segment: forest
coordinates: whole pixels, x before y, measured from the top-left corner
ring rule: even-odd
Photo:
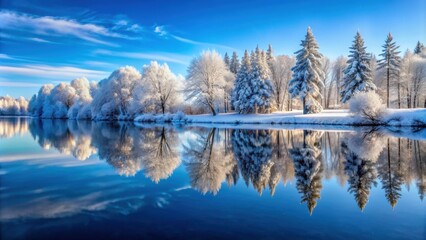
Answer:
[[[366,112],[367,117],[374,120],[384,108],[426,108],[426,49],[420,41],[414,48],[401,53],[397,44],[390,33],[385,38],[381,53],[377,56],[369,52],[361,34],[357,32],[346,56],[340,56],[332,60],[321,54],[312,30],[308,28],[305,38],[301,41],[300,50],[291,55],[275,55],[271,44],[265,51],[258,46],[252,51],[245,50],[240,59],[236,52],[222,56],[215,50],[204,51],[192,60],[188,67],[186,77],[174,74],[166,63],[151,62],[143,67],[141,71],[131,66],[122,67],[114,71],[109,77],[98,82],[82,77],[77,78],[68,83],[62,82],[55,86],[51,84],[43,85],[29,101],[22,97],[17,99],[7,96],[0,98],[0,114],[5,116],[28,115],[41,118],[58,119],[129,120],[148,114],[197,114],[210,113],[215,116],[220,113],[235,112],[241,114],[266,113],[302,109],[304,114],[318,113],[325,109],[349,109],[354,112]]]

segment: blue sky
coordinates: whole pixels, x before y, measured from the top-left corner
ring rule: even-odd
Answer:
[[[403,51],[408,48],[413,49],[418,40],[426,43],[426,0],[417,0],[337,1],[247,1],[213,1],[136,1],[122,0],[118,1],[42,0],[2,0],[0,14],[0,95],[23,96],[28,98],[35,93],[42,84],[69,81],[77,77],[85,76],[90,80],[97,81],[107,77],[114,70],[121,66],[131,65],[139,69],[151,60],[167,62],[174,73],[185,75],[190,60],[205,49],[215,49],[221,53],[236,51],[241,56],[244,49],[253,49],[258,45],[265,49],[270,42],[276,54],[293,54],[298,48],[308,26],[312,28],[323,54],[332,59],[340,55],[347,55],[349,47],[356,31],[360,31],[365,40],[368,51],[378,54],[388,32],[391,32]]]

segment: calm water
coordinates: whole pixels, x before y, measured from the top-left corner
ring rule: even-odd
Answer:
[[[263,129],[241,125],[236,129],[210,126],[134,125],[130,123],[82,122],[76,121],[18,119],[0,119],[0,225],[1,239],[71,239],[84,238],[107,239],[113,238],[164,239],[284,239],[310,238],[329,239],[426,239],[426,211],[424,197],[426,189],[426,129],[361,129],[353,128],[327,129],[291,129],[287,126],[270,126]]]

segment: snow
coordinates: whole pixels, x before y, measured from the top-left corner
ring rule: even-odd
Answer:
[[[144,119],[149,119],[153,121],[167,119],[172,119],[172,122],[193,123],[218,124],[295,124],[318,125],[347,125],[351,126],[360,125],[371,125],[369,122],[365,122],[354,116],[347,110],[325,110],[321,113],[313,114],[302,114],[302,110],[295,110],[297,111],[283,112],[278,112],[267,114],[249,114],[225,113],[214,116],[210,114],[180,116],[176,118],[172,115],[162,116],[164,115],[141,115],[136,118],[135,121],[143,122]],[[385,114],[383,118],[386,125],[398,127],[399,126],[426,126],[426,109],[389,109]]]

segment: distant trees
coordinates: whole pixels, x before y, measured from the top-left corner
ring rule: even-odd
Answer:
[[[288,84],[292,77],[292,72],[291,68],[293,67],[296,62],[295,58],[290,56],[284,55],[275,57],[272,61],[271,66],[271,74],[272,74],[271,78],[273,89],[273,107],[279,111],[290,110],[291,98],[289,97]]]
[[[303,105],[303,114],[322,112],[321,100],[322,102],[322,90],[324,87],[324,73],[322,67],[322,60],[323,56],[318,51],[318,45],[310,28],[308,28],[305,38],[301,43],[302,49],[296,52],[296,65],[292,68],[293,74],[293,78],[289,83],[289,91],[292,98],[296,97],[300,97]]]
[[[378,69],[386,69],[386,91],[387,93],[386,102],[388,109],[390,105],[390,80],[396,80],[399,78],[401,59],[397,54],[401,53],[396,50],[399,48],[393,40],[393,36],[389,33],[385,42],[382,52],[379,56],[383,56],[378,62]],[[400,95],[401,91],[400,88],[400,84],[398,81],[398,105],[400,109],[401,98]]]
[[[3,96],[5,97],[0,97],[0,116],[15,116],[28,115],[28,108],[29,102],[23,97],[22,96],[16,99],[13,98],[9,96]]]
[[[208,107],[213,115],[217,114],[221,99],[223,99],[225,83],[225,78],[229,71],[220,55],[215,51],[203,51],[200,56],[193,59],[188,68],[188,73],[186,81],[185,90],[187,100],[193,100],[197,104]]]
[[[415,48],[414,47],[414,52],[415,54],[419,54],[422,53],[422,52],[425,48],[423,44],[424,43],[422,43],[419,41],[418,41]]]
[[[369,65],[370,55],[366,51],[366,47],[364,47],[364,41],[361,36],[358,31],[351,47],[348,64],[344,72],[345,75],[342,84],[342,89],[340,93],[342,103],[346,103],[353,96],[357,93],[363,91],[368,91],[375,90],[376,87],[372,80],[372,72]]]

